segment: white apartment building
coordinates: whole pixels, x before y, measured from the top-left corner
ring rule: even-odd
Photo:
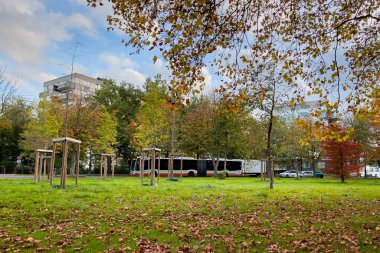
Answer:
[[[48,98],[52,96],[57,97],[61,99],[66,99],[67,92],[69,95],[69,103],[73,101],[74,98],[85,98],[95,94],[96,90],[100,89],[101,85],[103,84],[103,80],[93,78],[82,74],[76,73],[72,73],[74,74],[67,75],[59,78],[44,82],[44,91],[39,94],[40,99]]]

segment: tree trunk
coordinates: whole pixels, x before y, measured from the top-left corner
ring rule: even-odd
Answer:
[[[75,163],[76,155],[76,148],[75,146],[77,145],[73,145],[74,147],[73,146],[73,151],[71,156],[70,167],[70,175],[73,176],[74,176],[75,172],[75,167],[76,161]]]
[[[271,160],[271,134],[273,122],[273,108],[272,108],[270,117],[268,129],[267,134],[267,156],[267,167],[269,179],[269,188],[272,189],[273,189],[274,174],[273,171]]]
[[[271,160],[272,160],[271,153],[271,137],[273,125],[273,116],[275,107],[276,99],[276,84],[274,81],[273,86],[273,94],[271,98],[271,106],[269,112],[269,123],[267,131],[267,150],[266,148],[268,162],[269,182],[269,188],[272,189],[273,189],[274,176],[274,168],[273,168]]]
[[[172,155],[174,152],[174,109],[171,109],[171,120],[170,129],[171,127],[170,132],[170,148]]]
[[[315,162],[313,159],[311,163],[311,168],[313,172],[313,176],[315,173]]]
[[[345,179],[344,174],[344,169],[343,156],[342,147],[340,147],[340,164],[341,176],[340,174],[341,178],[341,183],[344,183]]]
[[[228,134],[226,130],[225,135],[225,141],[224,156],[224,171],[228,170],[227,169],[226,161],[227,157],[227,148],[228,138]]]
[[[91,174],[92,166],[92,150],[90,147],[89,152],[89,172],[87,173]]]
[[[219,158],[219,154],[216,159],[214,158],[216,157],[212,156],[212,160],[214,172],[214,177],[218,176],[217,175],[217,170],[219,162],[220,156]]]
[[[168,174],[169,174],[169,179],[173,180],[174,178],[174,156],[173,158],[174,152],[174,109],[171,109],[171,116],[170,133],[170,160],[171,158],[170,163]],[[174,106],[173,103],[172,106]]]

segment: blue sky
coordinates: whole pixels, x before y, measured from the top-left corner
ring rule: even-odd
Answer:
[[[19,95],[31,100],[38,100],[38,93],[43,89],[43,82],[65,75],[70,74],[71,60],[75,44],[79,43],[73,71],[94,77],[108,77],[119,81],[123,80],[141,86],[147,77],[151,77],[160,73],[165,77],[169,76],[163,60],[159,58],[155,65],[152,60],[154,53],[147,50],[143,51],[138,55],[129,55],[134,49],[125,47],[121,42],[123,35],[120,31],[111,32],[107,31],[106,17],[113,10],[108,3],[102,7],[92,8],[88,7],[85,0],[1,0],[0,5],[0,68],[6,68],[7,76],[17,82]],[[205,73],[207,83],[210,84],[212,78],[206,69]]]

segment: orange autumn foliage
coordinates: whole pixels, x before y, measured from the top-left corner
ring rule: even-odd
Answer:
[[[349,138],[343,138],[348,135],[343,128],[336,126],[330,126],[330,131],[334,131],[341,138],[332,137],[328,139],[322,143],[322,147],[324,151],[324,156],[327,161],[328,159],[328,168],[324,169],[326,173],[335,175],[340,177],[342,183],[343,181],[353,173],[359,173],[359,169],[364,165],[359,163],[359,160],[362,156],[361,145],[358,143],[353,141]]]

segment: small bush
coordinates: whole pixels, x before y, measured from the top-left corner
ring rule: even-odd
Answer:
[[[16,174],[30,174],[34,173],[34,169],[30,168],[32,167],[24,166],[19,166],[17,167],[16,168]]]
[[[228,175],[228,171],[226,170],[223,171],[218,173],[217,174],[216,178],[221,179],[226,179],[227,175]]]

